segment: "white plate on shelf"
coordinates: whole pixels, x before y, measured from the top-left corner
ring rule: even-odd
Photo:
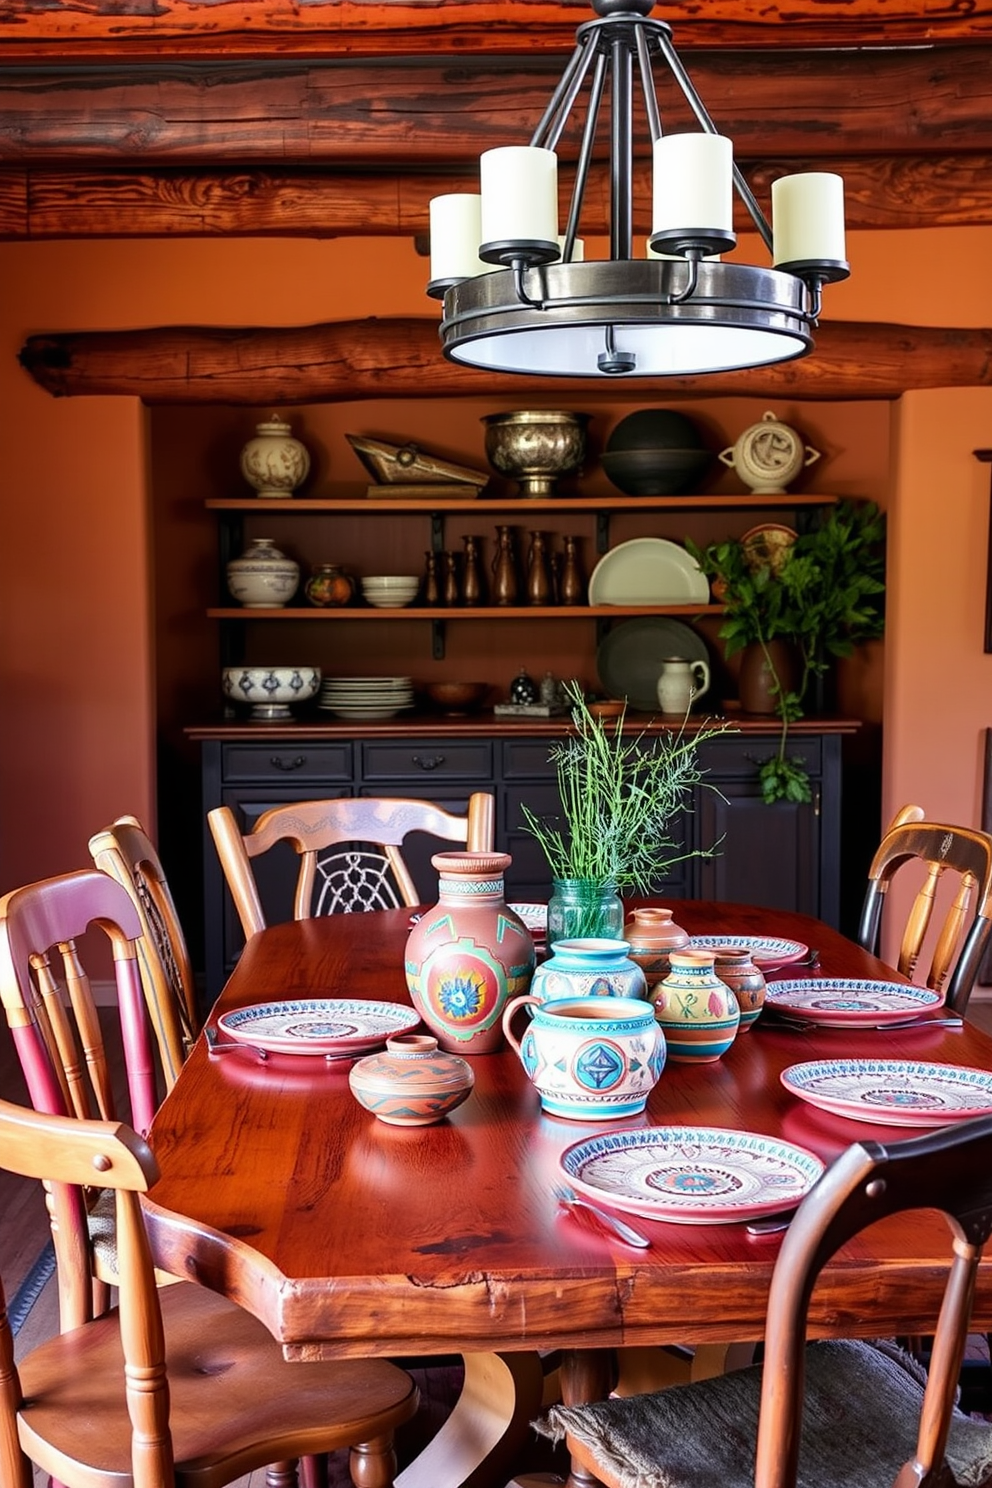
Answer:
[[[588,587],[589,605],[709,604],[710,594],[709,583],[696,562],[683,546],[665,539],[642,537],[623,542],[608,551],[599,561],[591,574]]]
[[[710,661],[706,640],[688,625],[674,618],[649,616],[631,619],[614,626],[601,642],[597,652],[597,669],[604,693],[611,698],[626,699],[631,707],[640,711],[658,713],[657,685],[665,660],[678,657],[693,661]]]
[[[766,1007],[787,1014],[793,1014],[807,1022],[836,1027],[881,1027],[891,1023],[903,1022],[936,1009],[942,1005],[944,998],[931,990],[902,983],[825,977],[769,982],[766,994]]]
[[[781,1082],[789,1092],[817,1108],[851,1119],[875,1124],[926,1127],[941,1126],[992,1114],[992,1072],[976,1068],[926,1062],[893,1060],[839,1059],[800,1063],[781,1071]]]
[[[574,1143],[558,1159],[563,1173],[578,1191],[597,1201],[640,1216],[687,1224],[704,1224],[737,1221],[796,1207],[823,1172],[825,1164],[812,1152],[774,1137],[728,1129],[679,1125],[612,1132]]]

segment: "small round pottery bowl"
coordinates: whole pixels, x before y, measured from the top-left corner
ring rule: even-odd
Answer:
[[[446,713],[453,714],[467,713],[479,707],[489,692],[489,683],[480,682],[439,681],[426,684],[425,690],[428,698]]]
[[[747,565],[752,573],[766,565],[776,577],[781,571],[787,556],[798,535],[795,530],[782,524],[766,523],[751,528],[740,538],[740,545]]]
[[[266,721],[292,718],[289,704],[309,701],[317,693],[321,679],[320,669],[312,667],[277,666],[273,667],[233,666],[222,670],[222,686],[225,697],[234,701],[251,705],[251,717]]]
[[[358,1060],[349,1072],[349,1085],[358,1103],[388,1125],[419,1126],[438,1122],[467,1099],[474,1085],[474,1072],[461,1056],[439,1050],[437,1039],[430,1035],[412,1034],[387,1039],[386,1049]]]
[[[405,575],[364,577],[361,581],[363,595],[368,603],[376,607],[406,607],[416,598],[421,583],[417,576]]]
[[[591,716],[598,719],[607,720],[619,718],[625,711],[626,703],[619,699],[605,699],[591,701],[586,705]]]

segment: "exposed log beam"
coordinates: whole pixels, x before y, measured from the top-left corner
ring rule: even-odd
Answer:
[[[305,5],[279,0],[115,0],[6,0],[0,7],[0,58],[22,62],[68,58],[77,63],[128,52],[133,57],[212,57],[236,55],[381,56],[462,51],[561,51],[570,46],[576,26],[589,16],[586,0],[430,0],[393,0],[385,5],[363,0],[313,0]],[[674,27],[677,44],[683,49],[779,45],[834,47],[937,44],[992,37],[992,3],[982,0],[820,0],[705,0],[668,0],[658,11]]]
[[[399,318],[333,323],[307,327],[238,329],[169,327],[139,331],[71,333],[30,337],[19,359],[39,384],[54,395],[135,395],[150,403],[225,403],[269,406],[382,398],[535,393],[535,378],[486,374],[454,366],[441,357],[434,320]],[[700,377],[675,377],[629,383],[645,396],[741,394],[829,399],[891,399],[917,387],[992,386],[992,329],[932,328],[841,321],[821,327],[813,356],[774,367]],[[580,399],[602,392],[601,382],[539,379],[541,389]]]
[[[561,68],[559,60],[470,59],[397,65],[272,63],[254,65],[96,69],[85,73],[10,70],[0,75],[0,157],[7,165],[98,166],[339,165],[355,170],[472,165],[483,148],[518,142],[541,116]],[[732,137],[740,159],[820,158],[877,153],[882,142],[888,155],[992,151],[992,35],[988,45],[917,51],[760,52],[746,58],[720,51],[699,57],[693,77],[717,125]],[[692,127],[682,98],[663,93],[666,128]],[[570,128],[562,147],[565,158],[577,150],[578,130]]]
[[[423,170],[401,175],[323,171],[261,170],[240,172],[118,169],[78,172],[0,166],[0,240],[169,236],[258,236],[303,237],[421,235],[427,232],[429,198],[444,191],[477,189],[477,175],[463,170],[452,175]],[[992,153],[939,156],[854,156],[739,163],[767,211],[771,181],[781,174],[813,168],[840,172],[845,178],[847,223],[850,229],[908,229],[920,227],[992,225]],[[582,231],[588,236],[608,234],[608,182],[604,169],[595,166],[585,195]],[[648,165],[640,161],[634,172],[634,219],[638,236],[650,231],[651,185]],[[736,228],[743,233],[752,225],[738,203]],[[571,188],[571,171],[561,171],[563,204]]]

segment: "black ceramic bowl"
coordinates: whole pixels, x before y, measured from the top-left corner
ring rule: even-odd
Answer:
[[[626,494],[638,496],[668,495],[691,491],[711,462],[711,451],[697,448],[681,449],[654,448],[648,449],[606,450],[601,457],[603,468],[611,482]]]
[[[636,411],[621,419],[608,437],[605,448],[609,452],[667,449],[682,451],[705,448],[705,441],[695,420],[674,410],[661,408],[644,408]]]

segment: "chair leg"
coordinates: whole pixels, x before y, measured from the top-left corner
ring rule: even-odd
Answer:
[[[397,1458],[394,1448],[394,1438],[392,1432],[350,1448],[349,1469],[355,1488],[391,1488],[397,1472]]]
[[[328,1463],[326,1453],[316,1456],[308,1456],[300,1459],[299,1472],[302,1488],[328,1488],[329,1477],[328,1472]]]
[[[297,1459],[290,1459],[269,1465],[266,1470],[265,1479],[266,1488],[299,1488],[299,1482],[297,1470]]]

